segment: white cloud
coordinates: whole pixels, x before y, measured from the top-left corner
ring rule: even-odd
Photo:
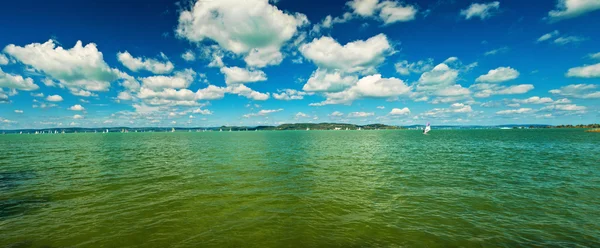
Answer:
[[[485,83],[499,83],[507,81],[516,79],[519,75],[518,71],[509,67],[499,67],[499,68],[491,70],[486,74],[484,75],[479,76],[476,80],[476,82]]]
[[[8,58],[3,54],[0,54],[0,65],[6,65],[10,62]]]
[[[30,91],[39,89],[39,86],[33,83],[33,79],[29,78],[25,78],[21,77],[23,76],[6,73],[0,68],[0,88],[4,88],[15,89],[19,90]]]
[[[84,119],[84,116],[76,114],[76,115],[73,116],[73,119]]]
[[[48,101],[55,102],[59,102],[63,101],[63,98],[59,95],[50,95],[45,99]]]
[[[244,60],[248,66],[256,67],[260,68],[265,67],[269,65],[277,65],[281,63],[283,59],[283,54],[278,50],[280,49],[273,47],[262,49],[252,49],[248,55],[244,59]]]
[[[377,109],[385,109],[385,106],[377,106]]]
[[[496,112],[496,114],[501,115],[506,115],[523,114],[528,114],[534,112],[534,110],[530,108],[520,108],[518,109],[504,110]]]
[[[365,17],[373,16],[377,8],[378,2],[380,1],[376,0],[354,0],[347,2],[347,4],[352,9],[355,14]]]
[[[463,103],[454,103],[448,108],[435,108],[431,110],[424,112],[414,118],[417,119],[427,119],[431,118],[436,119],[445,119],[454,118],[460,116],[473,116],[473,111],[471,106]]]
[[[496,55],[496,54],[505,53],[509,51],[509,48],[507,47],[502,47],[497,49],[491,50],[489,51],[484,53],[485,56]]]
[[[244,1],[230,0],[221,0],[217,1],[197,1],[191,9],[180,12],[178,27],[175,35],[193,42],[201,42],[206,39],[214,40],[221,48],[239,55],[247,55],[255,49],[259,49],[257,53],[262,54],[264,50],[277,51],[297,33],[298,28],[308,24],[307,16],[299,13],[289,14],[280,10],[275,6],[270,4],[268,0],[248,0]]]
[[[120,62],[126,67],[132,71],[136,72],[140,70],[144,70],[149,71],[155,74],[163,74],[170,73],[174,69],[174,65],[162,54],[162,56],[166,61],[162,62],[155,59],[147,58],[135,58],[127,51],[117,53],[117,57]]]
[[[196,96],[197,100],[215,100],[223,98],[225,93],[227,92],[227,89],[219,87],[212,85],[210,85],[205,88],[201,89],[200,89],[196,92]]]
[[[193,61],[197,58],[196,57],[193,51],[189,50],[186,51],[186,52],[181,55],[182,59],[184,59],[186,61]]]
[[[372,116],[374,116],[374,113],[372,112],[350,112],[347,117],[350,118],[364,118]]]
[[[343,113],[338,111],[336,111],[332,112],[329,116],[334,117],[342,117],[344,114]]]
[[[264,116],[269,115],[269,114],[283,111],[283,109],[281,107],[280,109],[266,110],[260,110],[260,111],[256,113],[252,113],[244,115],[242,116],[246,118],[247,118],[259,116]]]
[[[412,73],[422,73],[430,70],[433,69],[433,59],[430,58],[426,60],[420,60],[416,62],[410,63],[406,60],[402,61],[399,62],[394,65],[395,67],[396,72],[397,72],[402,75],[408,75]]]
[[[600,63],[597,64],[579,67],[577,67],[569,69],[567,73],[567,77],[571,77],[590,78],[595,78],[600,77]]]
[[[193,109],[193,113],[204,115],[212,115],[212,111],[211,111],[207,109],[201,109],[199,108],[194,110]]]
[[[492,95],[501,95],[520,94],[524,94],[535,88],[532,84],[526,84],[507,86],[501,86],[497,84],[491,84],[481,83],[479,84],[475,84],[468,87],[475,92],[474,95],[475,97],[484,98],[489,97]]]
[[[489,18],[496,14],[499,10],[500,6],[500,2],[496,1],[488,3],[472,3],[467,9],[461,10],[461,15],[465,16],[467,20],[478,17],[482,20]]]
[[[320,103],[314,103],[310,106],[319,106],[331,104],[350,104],[355,100],[361,98],[388,98],[401,96],[409,94],[411,89],[404,81],[396,78],[382,78],[380,74],[374,74],[376,75],[366,76],[362,78],[353,86],[341,92],[327,93],[324,95],[328,98]]]
[[[600,52],[596,53],[590,54],[587,56],[592,59],[600,59]]]
[[[304,96],[309,94],[309,93],[292,89],[284,89],[286,90],[277,91],[281,93],[273,93],[273,97],[278,100],[287,100],[285,101],[292,100],[300,100],[304,98]]]
[[[600,10],[600,1],[594,0],[559,0],[555,10],[550,11],[548,14],[550,21],[559,21],[565,19],[573,18],[593,11]]]
[[[377,6],[380,11],[379,14],[379,18],[386,24],[391,24],[397,22],[405,22],[414,20],[417,13],[417,9],[413,6],[409,5],[404,6],[395,1],[383,1]]]
[[[86,97],[97,96],[97,94],[92,93],[92,92],[81,89],[72,89],[70,90],[71,94],[72,94],[76,96]]]
[[[435,95],[439,96],[452,97],[469,95],[471,93],[469,89],[465,88],[460,85],[456,84],[445,88],[439,89],[441,90],[436,91]]]
[[[565,45],[571,43],[578,43],[587,40],[586,38],[575,36],[566,36],[564,37],[560,37],[554,40],[554,43],[560,45]]]
[[[257,70],[248,70],[243,68],[237,67],[224,67],[219,70],[225,75],[225,82],[229,85],[233,85],[243,83],[249,83],[263,81],[267,80],[267,76],[263,71]]]
[[[118,94],[117,99],[122,100],[128,101],[133,99],[133,97],[130,93],[123,91]]]
[[[269,94],[267,93],[261,93],[253,90],[244,85],[240,85],[228,86],[227,89],[229,93],[236,94],[247,98],[252,100],[261,101],[267,100],[269,98]]]
[[[421,91],[426,90],[435,90],[449,86],[454,85],[458,76],[458,70],[452,69],[445,63],[441,63],[433,68],[431,71],[424,72],[420,77],[417,83],[417,90]]]
[[[526,104],[539,104],[552,103],[555,101],[551,98],[547,97],[542,97],[534,96],[529,98],[520,100],[521,99],[513,99],[512,101],[517,103]]]
[[[394,1],[385,1],[379,2],[379,0],[353,0],[346,3],[351,8],[354,15],[364,17],[374,17],[378,12],[378,20],[382,21],[385,24],[390,24],[398,22],[405,22],[414,20],[418,11],[417,8],[411,5],[404,4]],[[345,13],[343,17],[334,19],[333,22],[344,22],[353,18],[351,13]]]
[[[568,111],[584,111],[588,108],[587,107],[574,104],[557,104],[553,105],[550,105],[543,108],[540,110],[549,110]]]
[[[353,85],[358,81],[358,77],[351,75],[346,75],[339,70],[332,70],[318,69],[313,72],[311,76],[303,87],[303,91],[314,92],[338,92],[343,90]]]
[[[537,42],[542,42],[553,38],[559,35],[561,33],[557,30],[553,31],[553,32],[542,35],[541,37],[537,39]]]
[[[25,112],[22,110],[14,110],[15,113],[19,114],[23,114]]]
[[[81,89],[89,91],[108,91],[111,82],[117,80],[120,76],[119,71],[110,68],[103,59],[103,55],[98,50],[94,43],[90,43],[83,47],[81,40],[77,42],[74,47],[70,49],[65,49],[59,46],[57,47],[53,40],[50,40],[45,43],[34,43],[21,47],[10,44],[4,48],[4,52],[12,56],[24,64],[28,65],[56,79],[64,86],[70,89]]]
[[[84,107],[78,104],[74,105],[69,108],[69,110],[76,111],[84,111],[85,109]]]
[[[186,88],[190,86],[196,76],[196,72],[190,69],[185,69],[187,70],[177,72],[172,76],[153,76],[147,77],[142,79],[142,86],[149,89],[156,90],[171,88],[180,89]]]
[[[306,118],[310,117],[310,116],[302,112],[298,112],[295,116],[296,119],[302,118]]]
[[[574,84],[570,85],[564,86],[559,89],[550,90],[549,92],[553,94],[568,97],[587,99],[591,99],[600,98],[600,91],[597,91],[597,85],[589,84]]]
[[[389,115],[398,116],[405,116],[410,114],[411,112],[409,108],[405,107],[401,109],[399,108],[393,108],[389,114]]]
[[[304,57],[312,61],[322,69],[338,69],[344,72],[374,72],[376,67],[385,60],[385,56],[393,50],[387,38],[383,33],[370,38],[365,41],[361,40],[350,42],[343,46],[330,37],[322,37],[318,39],[315,38],[312,42],[302,45],[299,49]]]

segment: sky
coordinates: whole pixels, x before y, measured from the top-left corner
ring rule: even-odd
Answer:
[[[412,125],[430,122],[435,125],[564,124],[597,123],[600,118],[600,35],[597,25],[600,21],[600,0],[518,0],[480,1],[465,0],[397,1],[390,0],[306,1],[281,0],[113,1],[36,0],[3,2],[0,30],[0,129],[87,127],[208,127],[226,125],[254,126],[312,122],[338,122],[359,124],[380,123],[391,125]]]

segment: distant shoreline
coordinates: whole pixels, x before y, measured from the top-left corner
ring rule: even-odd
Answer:
[[[27,129],[0,130],[1,134],[20,133],[26,134],[29,133],[77,133],[128,132],[194,132],[217,131],[268,131],[291,130],[382,130],[422,130],[426,125],[397,126],[381,124],[374,124],[360,125],[341,123],[295,123],[293,124],[284,124],[277,126],[231,126],[209,127],[107,127],[89,128],[75,127],[61,128],[57,127],[53,128]],[[433,129],[594,129],[585,132],[600,132],[600,124],[576,125],[556,125],[534,124],[521,125],[515,124],[509,124],[505,125],[493,125],[485,126],[467,125],[463,126],[441,125],[438,126],[432,125]]]

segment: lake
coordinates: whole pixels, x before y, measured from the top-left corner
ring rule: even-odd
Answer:
[[[134,133],[83,134],[0,135],[0,247],[404,247],[577,247],[600,247],[600,134],[586,133],[581,130],[434,130],[428,135],[410,130],[348,131],[297,131]]]

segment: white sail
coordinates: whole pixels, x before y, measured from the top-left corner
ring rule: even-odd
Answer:
[[[427,125],[423,133],[426,134],[431,130],[430,123],[427,123]]]

